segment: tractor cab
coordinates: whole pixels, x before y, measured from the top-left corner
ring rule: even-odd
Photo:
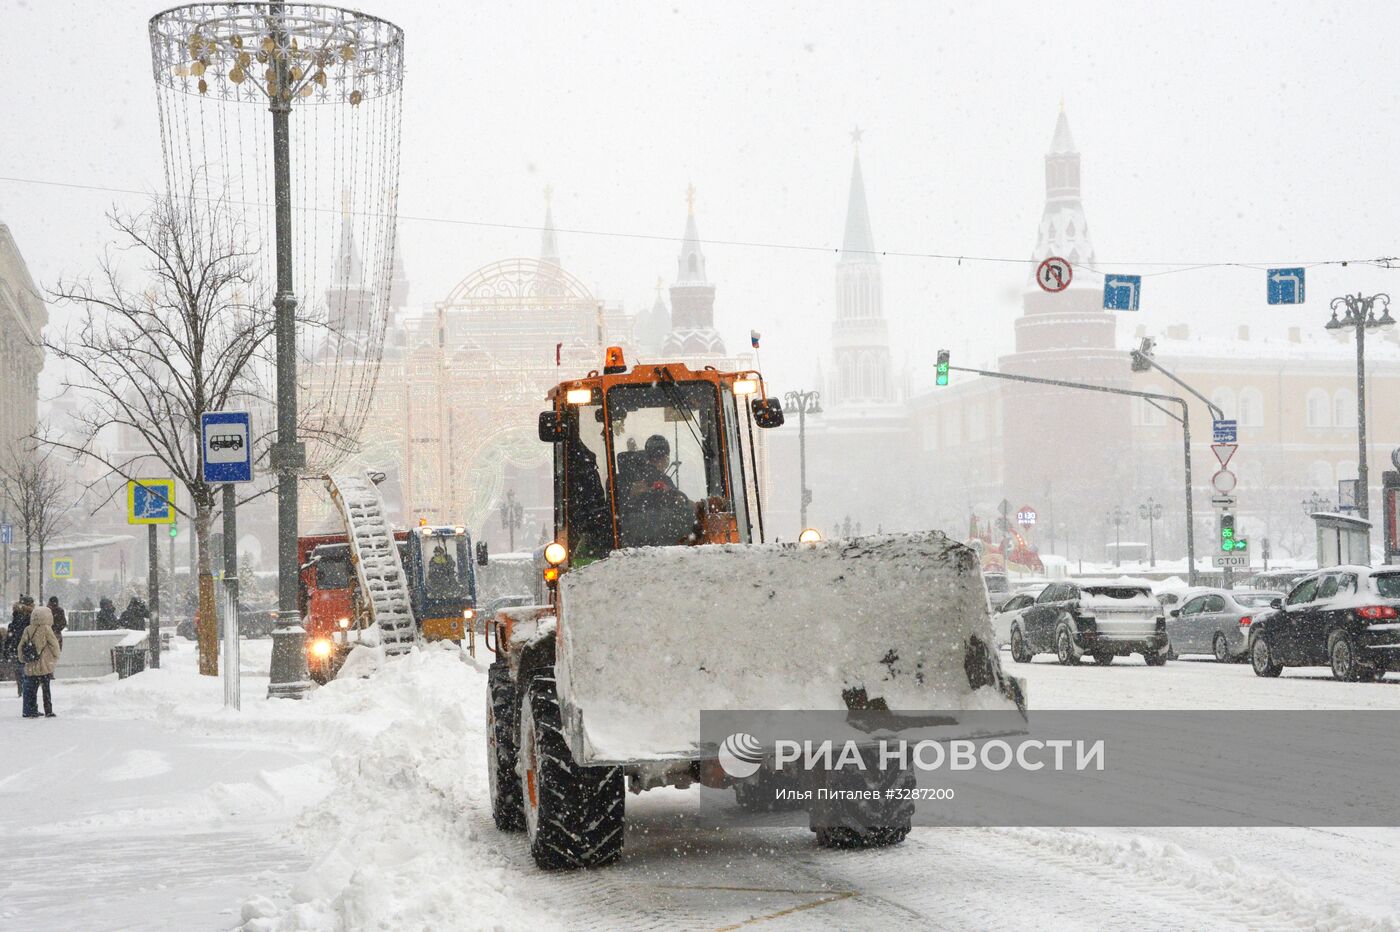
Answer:
[[[468,635],[476,609],[476,579],[470,535],[463,526],[424,526],[413,529],[408,535],[402,556],[413,612],[425,640],[461,640]]]
[[[562,383],[548,393],[553,407],[539,415],[539,438],[554,445],[555,507],[555,542],[565,546],[571,566],[582,566],[621,548],[678,546],[708,543],[750,543],[763,539],[758,467],[753,428],[778,427],[784,418],[777,399],[762,397],[763,378],[754,371],[721,372],[712,368],[692,370],[683,363],[643,364],[628,369],[619,348],[609,348],[603,371]]]

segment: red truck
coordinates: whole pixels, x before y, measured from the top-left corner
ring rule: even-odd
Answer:
[[[366,619],[356,604],[354,592],[354,572],[351,562],[347,535],[343,532],[300,537],[298,541],[298,558],[301,569],[298,606],[305,631],[308,671],[314,682],[324,684],[334,677],[359,637],[359,632]],[[395,538],[402,548],[408,535],[406,531],[396,531]]]

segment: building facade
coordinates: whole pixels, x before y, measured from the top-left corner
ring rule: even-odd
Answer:
[[[1014,328],[1015,351],[999,359],[999,371],[1177,396],[1185,393],[1157,372],[1132,373],[1129,353],[1145,335],[1156,339],[1155,359],[1239,422],[1239,448],[1229,467],[1238,475],[1238,533],[1253,539],[1256,563],[1268,537],[1274,559],[1312,555],[1312,526],[1303,503],[1315,493],[1335,505],[1338,481],[1357,477],[1356,360],[1349,330],[1340,342],[1319,325],[1314,333],[1295,328],[1265,335],[1240,326],[1227,340],[1174,324],[1157,333],[1123,327],[1102,305],[1102,279],[1079,268],[1094,265],[1095,252],[1081,198],[1081,159],[1061,111],[1045,161],[1046,201],[1032,256],[1036,262],[1057,254],[1077,267],[1071,287],[1057,295],[1042,291],[1028,277]],[[1163,506],[1163,516],[1151,529],[1160,555],[1180,557],[1185,553],[1185,450],[1174,403],[1162,409],[1137,399],[955,374],[951,386],[924,391],[908,401],[922,471],[932,476],[919,514],[948,529],[966,528],[970,513],[992,518],[1004,500],[1013,514],[1027,505],[1038,514],[1031,535],[1042,551],[1101,561],[1114,539],[1148,542],[1149,527],[1139,508],[1150,501]],[[1373,520],[1379,513],[1379,474],[1400,437],[1400,328],[1368,341],[1368,428]],[[1188,396],[1191,429],[1192,493],[1198,558],[1209,555],[1216,531],[1211,479],[1218,466],[1211,450],[1211,414],[1206,405]],[[1109,517],[1116,508],[1126,516],[1117,528]]]
[[[48,320],[45,304],[8,227],[0,223],[0,456],[7,462],[20,451],[23,440],[34,434],[37,426],[38,400],[38,378],[44,362],[42,331]]]

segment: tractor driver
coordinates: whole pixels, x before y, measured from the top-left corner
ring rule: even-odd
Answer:
[[[427,581],[429,590],[440,596],[450,594],[456,588],[455,569],[455,562],[441,542],[435,546],[428,568]]]
[[[637,473],[630,477],[626,489],[627,512],[625,546],[664,546],[680,543],[692,533],[695,521],[694,505],[688,497],[678,489],[667,471],[670,460],[670,445],[664,436],[655,433],[645,442],[643,458]]]

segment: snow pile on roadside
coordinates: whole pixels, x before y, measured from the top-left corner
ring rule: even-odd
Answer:
[[[484,755],[484,676],[449,651],[428,650],[388,660],[371,679],[337,679],[307,699],[308,712],[376,722],[381,728],[353,730],[332,754],[333,787],[323,803],[304,813],[295,826],[295,837],[317,860],[288,890],[290,902],[281,905],[264,896],[251,898],[242,909],[245,932],[382,928],[483,928],[504,923],[549,928],[558,925],[512,895],[512,868],[497,845],[520,845],[519,836],[498,835],[492,824]]]

